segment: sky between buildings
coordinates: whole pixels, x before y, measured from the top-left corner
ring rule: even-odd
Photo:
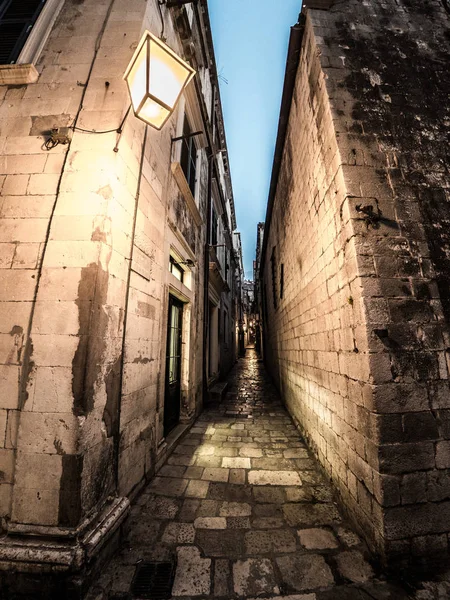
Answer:
[[[253,277],[253,263],[255,252],[257,222],[265,220],[265,215],[279,115],[290,29],[297,22],[302,0],[208,0],[224,116],[238,227],[242,234],[245,276],[248,280]]]

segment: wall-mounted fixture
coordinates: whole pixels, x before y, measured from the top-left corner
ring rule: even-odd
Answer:
[[[160,130],[164,125],[171,115],[182,93],[195,74],[195,70],[178,56],[175,52],[160,39],[147,31],[143,35],[139,44],[128,66],[124,75],[128,88],[135,116],[156,129]]]
[[[171,139],[171,145],[177,141],[186,140],[196,136],[201,135],[205,132],[202,131],[198,131],[185,135],[179,136]]]
[[[175,264],[180,265],[184,265],[190,268],[196,267],[197,262],[191,259],[187,259],[183,261],[175,261]]]
[[[159,0],[159,4],[167,6],[168,8],[179,7],[186,4],[197,3],[197,0]]]

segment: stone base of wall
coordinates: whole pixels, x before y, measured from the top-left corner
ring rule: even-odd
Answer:
[[[116,548],[120,538],[120,530],[129,512],[130,504],[128,498],[114,498],[94,520],[83,524],[76,530],[69,533],[55,528],[36,527],[23,525],[10,526],[8,534],[0,540],[0,597],[29,598],[47,600],[59,599],[76,600],[82,598],[92,578]]]
[[[400,574],[407,579],[416,580],[424,580],[429,576],[434,575],[442,569],[447,572],[450,553],[450,536],[446,533],[418,536],[409,539],[391,540],[384,538],[379,527],[374,522],[369,520],[361,505],[356,501],[346,488],[341,488],[336,485],[326,468],[322,463],[320,452],[307,431],[293,413],[289,411],[295,425],[308,446],[319,461],[323,475],[334,484],[335,498],[341,512],[352,524],[357,533],[364,539],[380,563],[396,577]],[[386,519],[390,509],[379,507],[380,518]]]

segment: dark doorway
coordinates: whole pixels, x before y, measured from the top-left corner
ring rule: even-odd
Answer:
[[[169,297],[168,323],[167,338],[166,361],[165,399],[164,408],[164,434],[166,435],[178,424],[180,416],[181,374],[182,334],[182,325],[183,303],[171,295]]]

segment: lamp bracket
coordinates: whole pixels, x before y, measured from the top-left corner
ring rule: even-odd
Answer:
[[[180,7],[183,5],[192,3],[197,4],[197,0],[159,0],[159,4],[161,5],[165,5],[167,8]]]
[[[114,146],[113,151],[117,153],[119,149],[118,147],[122,134],[125,123],[131,109],[131,104],[130,104],[122,120],[122,121],[117,130],[118,137],[117,138],[115,148]]]
[[[176,137],[171,139],[171,145],[173,145],[173,143],[178,141],[188,139],[195,136],[202,135],[203,133],[203,131],[198,131],[185,135]]]

